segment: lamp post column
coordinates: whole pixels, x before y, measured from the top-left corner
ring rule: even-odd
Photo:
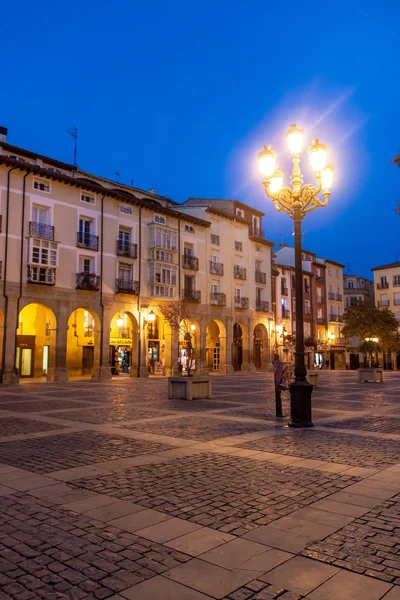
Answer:
[[[311,402],[311,398],[313,387],[306,379],[306,370],[304,358],[304,334],[303,311],[303,288],[302,265],[301,234],[301,224],[302,218],[300,205],[299,207],[295,207],[293,216],[294,222],[295,252],[295,277],[296,311],[295,360],[295,381],[289,385],[291,402],[291,417],[289,422],[289,426],[296,427],[312,427]]]

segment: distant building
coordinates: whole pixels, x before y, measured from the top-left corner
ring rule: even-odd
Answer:
[[[400,262],[395,262],[375,267],[371,269],[374,275],[374,285],[375,301],[378,307],[388,307],[394,314],[400,324]],[[400,354],[395,355],[393,352],[392,355],[383,356],[383,367],[391,369],[400,369]]]
[[[361,302],[364,302],[369,300],[374,301],[374,282],[366,278],[354,275],[350,273],[343,274],[343,285],[345,300],[345,307],[355,306]]]

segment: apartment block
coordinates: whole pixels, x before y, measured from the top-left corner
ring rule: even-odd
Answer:
[[[268,370],[271,363],[272,302],[271,293],[271,248],[274,244],[264,238],[261,227],[262,213],[238,201],[191,199],[181,205],[159,194],[114,182],[53,159],[7,144],[6,128],[0,128],[0,342],[3,382],[17,382],[19,377],[45,377],[53,381],[81,375],[105,378],[124,373],[131,376],[166,375],[179,372],[185,361],[187,342],[163,317],[159,307],[181,299],[189,306],[196,372],[230,373],[234,370]]]

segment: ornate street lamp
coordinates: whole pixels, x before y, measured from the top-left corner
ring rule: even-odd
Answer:
[[[289,425],[295,427],[312,427],[311,398],[313,386],[307,382],[304,355],[303,291],[301,236],[301,223],[304,216],[309,212],[320,206],[327,206],[333,181],[333,167],[327,164],[327,147],[316,138],[308,151],[312,168],[315,172],[318,184],[316,188],[311,184],[303,184],[303,178],[300,168],[300,154],[303,145],[304,131],[293,123],[286,134],[289,149],[293,156],[293,167],[291,177],[291,187],[283,187],[284,172],[276,170],[276,156],[269,146],[265,146],[258,156],[265,192],[272,199],[277,210],[286,212],[291,216],[294,222],[295,252],[295,282],[296,304],[296,340],[294,382],[290,384],[291,408],[291,416]],[[321,200],[318,196],[320,192],[325,200]]]

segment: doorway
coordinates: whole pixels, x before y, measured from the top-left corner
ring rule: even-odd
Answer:
[[[82,351],[82,375],[91,375],[93,366],[94,366],[94,346],[83,346]]]
[[[233,337],[232,360],[232,364],[235,371],[241,370],[243,359],[242,333],[241,327],[239,324],[235,323],[233,327]]]

